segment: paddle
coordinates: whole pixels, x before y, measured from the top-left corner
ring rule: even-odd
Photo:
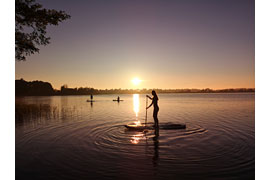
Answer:
[[[148,98],[146,94],[146,114],[145,121],[145,125],[146,127],[147,119],[147,110],[148,102]]]

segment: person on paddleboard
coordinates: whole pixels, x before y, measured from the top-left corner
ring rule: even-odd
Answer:
[[[146,96],[153,101],[152,102],[148,107],[145,108],[147,109],[151,107],[153,104],[154,109],[153,112],[153,116],[155,124],[155,127],[158,127],[159,126],[158,121],[158,117],[157,117],[159,109],[158,104],[158,100],[159,100],[157,95],[155,91],[154,89],[152,92],[153,97],[151,97],[147,95]]]

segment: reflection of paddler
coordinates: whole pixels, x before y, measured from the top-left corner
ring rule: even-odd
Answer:
[[[159,155],[159,127],[157,127],[159,126],[155,127],[155,136],[153,137],[154,147],[154,151],[153,160],[152,158],[153,162],[153,165],[156,166],[158,165]]]

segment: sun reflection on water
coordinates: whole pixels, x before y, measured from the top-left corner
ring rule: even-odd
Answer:
[[[136,134],[132,136],[130,142],[133,144],[138,144],[143,137],[145,135],[142,133],[138,134]]]
[[[139,94],[133,94],[133,109],[135,113],[136,117],[136,121],[131,124],[131,126],[142,126],[141,122],[140,121],[139,119],[138,121],[139,106],[140,106],[139,99]],[[133,144],[138,144],[140,141],[144,136],[144,134],[142,133],[138,133],[140,134],[136,134],[131,137],[130,142]]]
[[[136,117],[136,121],[138,117],[139,108],[140,104],[139,103],[139,94],[133,94],[133,109],[135,113]]]

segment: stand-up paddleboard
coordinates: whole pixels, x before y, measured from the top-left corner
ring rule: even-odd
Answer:
[[[159,125],[159,129],[167,130],[171,130],[184,129],[186,128],[186,125],[184,124],[167,123],[160,123]],[[148,129],[155,129],[155,126],[149,123],[149,124],[145,126],[145,124],[137,125],[139,124],[132,123],[131,124],[125,125],[124,126],[129,130],[139,130],[137,131]]]
[[[140,122],[139,124],[135,122],[133,123],[129,123],[131,124],[124,125],[127,129],[132,130],[142,130],[148,128],[146,127],[150,127],[150,125],[146,126],[145,123],[141,124]]]
[[[123,100],[115,100],[115,99],[112,101],[119,101],[117,102],[121,101],[125,101]]]
[[[93,100],[86,100],[86,102],[96,102]]]
[[[181,124],[169,123],[165,123],[160,125],[160,129],[170,130],[171,129],[185,129],[186,128],[186,124]]]
[[[132,130],[139,131],[147,129],[150,129],[154,127],[146,126],[142,126],[141,124],[141,126],[130,124],[126,125],[124,125],[128,130]]]

